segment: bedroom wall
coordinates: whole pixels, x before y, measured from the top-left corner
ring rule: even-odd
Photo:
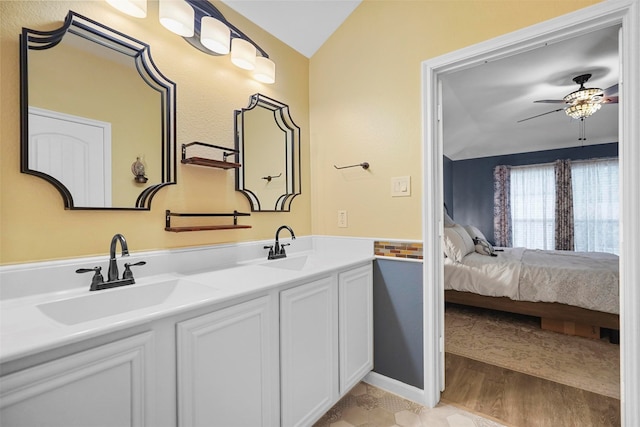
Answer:
[[[507,165],[516,166],[551,162],[558,159],[566,159],[579,160],[600,157],[618,157],[618,143],[613,143],[554,150],[550,150],[453,161],[452,166],[452,183],[453,205],[449,210],[455,212],[452,216],[455,221],[462,224],[471,224],[479,228],[491,243],[494,243],[493,210],[493,168],[498,165]],[[447,194],[447,183],[445,179],[445,194]]]

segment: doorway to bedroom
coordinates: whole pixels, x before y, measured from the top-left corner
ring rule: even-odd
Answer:
[[[442,398],[516,425],[542,425],[541,413],[562,424],[588,425],[590,419],[607,419],[611,425],[620,425],[619,346],[608,341],[611,334],[617,336],[619,307],[617,247],[606,254],[574,252],[585,246],[584,240],[607,240],[604,231],[611,231],[617,236],[618,210],[617,181],[600,196],[601,205],[584,208],[581,169],[604,163],[617,172],[618,138],[618,94],[619,70],[618,38],[619,24],[442,76],[443,122],[443,194],[449,217],[444,229],[445,343],[445,389]],[[600,111],[581,121],[568,117],[562,97],[578,89],[572,78],[590,73],[590,87],[602,87],[611,103],[603,104]],[[513,301],[549,301],[556,305],[538,303],[520,305]],[[506,407],[500,404],[506,394],[513,404]],[[606,214],[597,227],[599,218],[590,218],[601,211]],[[591,193],[606,180],[592,182]],[[467,392],[471,389],[485,390],[476,396]],[[592,220],[589,227],[583,226],[583,218]],[[611,314],[599,322],[600,312]],[[589,409],[570,411],[569,407]],[[562,225],[562,233],[553,232]]]
[[[500,136],[508,131],[497,133],[488,127],[489,119],[477,119],[483,116],[477,110],[490,115],[500,110],[516,111],[516,107],[506,102],[491,102],[491,91],[485,91],[481,104],[471,105],[460,96],[452,98],[447,96],[448,84],[452,84],[457,76],[462,79],[461,85],[482,85],[476,80],[465,79],[464,73],[473,67],[490,69],[490,65],[511,57],[515,63],[519,58],[515,55],[523,55],[537,49],[551,51],[562,44],[577,41],[582,37],[615,36],[611,43],[617,48],[616,36],[621,23],[625,25],[622,33],[626,35],[627,42],[622,42],[621,55],[635,65],[630,67],[628,62],[625,71],[633,69],[637,72],[637,51],[629,47],[638,43],[633,36],[638,34],[637,21],[619,18],[626,13],[632,16],[636,12],[634,3],[626,2],[613,13],[611,5],[601,5],[567,16],[562,25],[558,24],[561,20],[540,26],[538,34],[535,30],[521,32],[518,36],[510,37],[512,43],[502,40],[493,44],[490,49],[491,43],[474,47],[425,63],[423,78],[425,82],[425,170],[433,170],[435,176],[431,177],[425,174],[425,242],[435,242],[431,248],[425,248],[425,307],[425,319],[440,325],[440,331],[448,341],[448,336],[444,334],[443,269],[439,263],[429,264],[430,255],[437,260],[441,259],[440,254],[442,250],[439,239],[433,239],[433,235],[439,235],[439,231],[442,206],[443,201],[450,210],[455,221],[467,225],[473,225],[485,232],[489,237],[493,239],[493,186],[492,173],[489,174],[489,185],[482,184],[483,178],[470,165],[472,159],[488,159],[492,157],[505,156],[535,157],[528,163],[544,163],[549,161],[539,159],[541,152],[556,150],[573,150],[572,157],[576,158],[576,152],[582,152],[588,159],[594,156],[589,150],[605,150],[594,157],[608,157],[611,147],[615,147],[615,155],[618,150],[617,142],[619,142],[621,164],[633,164],[638,161],[636,149],[623,142],[634,140],[638,131],[629,124],[630,111],[623,112],[622,107],[620,122],[616,118],[618,106],[604,110],[612,105],[603,105],[601,110],[593,116],[586,119],[584,128],[572,122],[563,111],[550,103],[546,105],[547,110],[540,110],[544,103],[533,103],[537,100],[561,99],[564,93],[557,94],[566,86],[562,80],[568,78],[571,84],[571,74],[590,67],[592,76],[598,75],[599,82],[586,87],[610,87],[617,83],[617,77],[610,84],[605,81],[612,68],[617,68],[619,63],[616,56],[613,60],[613,66],[608,66],[603,63],[588,65],[585,60],[590,55],[583,53],[583,62],[574,61],[572,65],[564,70],[564,75],[547,67],[545,72],[529,73],[526,65],[532,65],[531,61],[525,61],[522,72],[513,72],[510,76],[500,79],[497,84],[506,86],[513,82],[509,87],[513,91],[512,100],[533,105],[539,111],[519,118],[524,119],[533,118],[529,122],[541,119],[545,120],[559,117],[572,134],[568,138],[562,130],[553,132],[550,137],[544,139],[543,143],[550,143],[554,138],[572,141],[575,144],[560,148],[553,146],[538,148],[529,143],[523,143],[523,138],[508,138],[506,143]],[[477,188],[484,185],[489,188],[489,197],[480,202],[476,198],[473,203],[475,210],[459,209],[465,205],[458,200],[465,197],[464,189],[462,194],[446,190],[447,179],[452,180],[451,163],[459,162],[469,174],[469,178],[461,183],[467,185],[467,194],[477,195],[483,191]],[[622,197],[626,204],[622,203],[621,223],[626,223],[628,230],[637,228],[637,212],[631,213],[631,209],[637,209],[638,195],[634,191],[632,182],[636,182],[637,176],[627,168],[626,172],[621,172]],[[426,344],[425,351],[425,375],[440,374],[440,387],[444,389],[444,354],[438,352],[439,360],[435,362],[432,358],[439,346]],[[446,122],[448,108],[456,113],[456,117],[473,122],[471,133],[464,134],[461,126],[457,126],[453,135],[447,133],[436,119],[440,106],[444,123]],[[636,272],[624,262],[625,256],[636,253],[638,244],[627,241],[621,244],[621,278],[628,280],[620,283],[621,293],[625,292],[625,283],[634,283]],[[479,142],[484,139],[488,139],[495,149],[514,140],[524,147],[514,153],[485,154],[477,151],[483,146]],[[605,127],[596,124],[596,119],[610,116],[612,110],[614,116],[613,121],[615,128],[620,123],[620,139],[600,139]],[[637,368],[632,360],[636,360],[638,346],[634,341],[626,341],[623,373],[636,372]],[[626,108],[630,108],[637,103],[638,90],[634,82],[621,89]],[[622,410],[626,417],[626,423],[638,416],[630,406],[629,396],[637,397],[637,389],[633,385],[626,393],[627,398],[622,403]],[[442,158],[451,149],[447,144],[458,136],[463,142],[455,151],[462,159]],[[547,76],[545,91],[536,91],[536,78]],[[636,315],[627,308],[622,317],[622,325],[634,319]],[[551,130],[549,123],[542,124],[527,125],[528,132],[541,128]],[[425,332],[425,342],[432,339],[437,343],[438,336]],[[455,320],[459,322],[465,320],[465,307]],[[524,326],[519,327],[520,335],[525,335],[527,318],[524,318]],[[517,87],[527,83],[531,93]],[[627,306],[636,307],[638,300],[629,301]],[[435,305],[427,302],[431,297],[440,302]],[[461,339],[469,347],[473,340]],[[543,347],[548,346],[549,339],[543,340]],[[485,215],[477,215],[476,211],[489,212]],[[493,328],[497,325],[501,319],[494,319]],[[488,348],[496,348],[499,344],[489,344]],[[472,108],[473,115],[469,113],[465,108]],[[589,387],[584,385],[578,385],[577,389]],[[441,105],[437,100],[440,95],[442,100]],[[436,309],[433,314],[426,310]],[[539,153],[532,156],[524,153]],[[588,340],[580,339],[585,342],[597,342]],[[537,361],[528,362],[535,366]],[[616,392],[619,393],[619,387],[614,387]],[[512,129],[516,124],[508,124]],[[602,48],[602,39],[598,46]],[[580,139],[584,135],[588,140]],[[459,181],[456,190],[461,186]],[[592,53],[598,50],[590,49]],[[625,387],[629,387],[628,380]],[[619,12],[626,8],[624,13]],[[508,319],[510,324],[513,319]],[[607,112],[600,116],[596,115]]]

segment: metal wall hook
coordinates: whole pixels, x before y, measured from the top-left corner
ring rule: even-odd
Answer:
[[[348,168],[357,167],[359,166],[366,170],[368,169],[370,165],[369,164],[368,162],[363,162],[363,163],[346,166],[339,167],[335,165],[334,166],[335,169],[344,169]]]
[[[282,171],[279,175],[275,176],[268,175],[268,176],[262,177],[260,178],[268,181],[266,182],[271,182],[272,179],[277,178],[282,176]]]

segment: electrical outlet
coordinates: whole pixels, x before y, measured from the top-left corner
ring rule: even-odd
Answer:
[[[347,228],[348,226],[347,210],[338,210],[338,224],[337,222],[338,227],[343,228]]]

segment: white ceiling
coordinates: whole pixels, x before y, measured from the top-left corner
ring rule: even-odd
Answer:
[[[359,4],[362,0],[221,0],[225,4],[300,53],[310,58],[344,21]]]
[[[560,99],[579,88],[572,79],[581,74],[591,73],[592,77],[584,86],[605,89],[618,83],[619,72],[618,49],[618,27],[611,27],[524,53],[478,66],[443,77],[443,107],[444,149],[445,155],[454,160],[614,142],[618,141],[618,104],[606,104],[592,116],[585,120],[586,141],[578,141],[580,120],[569,118],[563,110],[519,123],[523,119],[561,108],[566,104],[533,103],[537,100]]]
[[[618,27],[610,27],[589,34],[443,76],[444,153],[453,160],[616,142],[618,138],[618,104],[607,104],[585,121],[587,141],[579,141],[579,121],[569,118],[562,110],[520,123],[519,120],[561,108],[563,104],[533,103],[543,99],[562,99],[565,95],[578,89],[572,78],[589,72],[593,75],[585,86],[605,89],[617,83],[619,76],[618,47]],[[221,0],[227,5],[305,56],[311,57],[359,4],[362,0]]]

